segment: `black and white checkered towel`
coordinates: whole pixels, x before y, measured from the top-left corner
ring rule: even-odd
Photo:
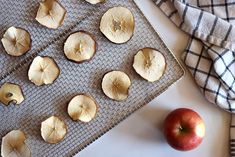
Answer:
[[[232,113],[235,113],[235,40],[235,0],[154,0],[157,6],[180,28],[191,36],[189,43],[182,57],[184,61],[207,100],[223,109]],[[232,115],[230,134],[231,139],[230,143],[231,151],[231,156],[235,156],[235,115]]]

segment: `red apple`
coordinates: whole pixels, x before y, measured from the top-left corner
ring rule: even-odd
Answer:
[[[194,111],[190,109],[184,108],[180,108],[171,112],[166,118],[164,124],[164,134],[166,139],[169,144],[169,145],[178,150],[185,151],[191,150],[197,147],[202,141],[205,134],[205,126],[203,121],[199,114]]]

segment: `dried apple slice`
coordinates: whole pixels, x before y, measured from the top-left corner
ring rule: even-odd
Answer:
[[[59,118],[55,116],[52,116],[50,117],[41,123],[41,135],[45,142],[52,144],[55,144],[61,142],[64,138],[67,132],[67,127],[65,123]]]
[[[129,88],[131,85],[131,81],[128,75],[125,73],[121,71],[112,71],[108,73],[103,77],[102,84],[102,89],[106,96],[107,96],[112,99],[119,101],[121,101],[125,100],[128,96],[129,92]]]
[[[78,120],[82,122],[86,122],[86,123],[91,121],[96,115],[98,106],[94,99],[90,96],[86,94],[80,94],[72,98],[68,105],[68,113],[70,117],[74,120]]]
[[[4,34],[2,39],[1,40],[2,43],[4,48],[7,53],[8,54],[12,56],[20,56],[26,53],[31,47],[31,41],[30,34],[25,30],[21,28],[11,27],[9,28],[8,28]]]
[[[96,4],[101,3],[106,1],[104,0],[84,0],[92,4]]]
[[[28,77],[30,81],[34,83],[35,85],[40,86],[46,84],[51,84],[57,79],[60,74],[60,70],[57,64],[53,59],[49,57],[45,57],[37,56],[33,61],[30,66],[28,73]]]
[[[0,91],[0,102],[1,102],[6,105],[9,105],[11,103],[15,104],[19,104],[23,102],[24,100],[24,98],[22,90],[20,86],[16,84],[10,83],[5,83],[1,86]]]
[[[111,42],[119,44],[124,43],[131,39],[132,35],[133,36],[135,24],[134,19],[134,17],[130,10],[124,7],[114,7],[110,9],[102,16],[100,24],[100,29],[101,31]]]
[[[1,156],[4,157],[31,157],[31,153],[29,148],[26,144],[25,142],[26,140],[25,134],[20,130],[13,130],[8,133],[2,138],[1,151]]]
[[[40,5],[35,19],[41,24],[49,28],[55,29],[62,25],[66,14],[66,9],[56,0],[45,0],[42,2],[40,2]]]
[[[140,50],[139,50],[137,54],[135,55],[134,60],[133,66],[135,70],[139,75],[145,79],[150,82],[153,82],[159,80],[163,75],[165,71],[166,67],[166,62],[165,58],[162,54],[162,53],[157,50],[150,48],[145,48]]]
[[[80,31],[72,34],[68,37],[64,45],[64,50],[65,56],[70,60],[79,63],[90,60],[95,54],[96,52],[96,42],[92,36],[88,33],[84,31]]]

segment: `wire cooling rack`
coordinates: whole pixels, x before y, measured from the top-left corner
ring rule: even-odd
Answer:
[[[77,153],[115,126],[135,111],[143,106],[164,91],[171,85],[183,76],[184,72],[176,59],[166,46],[159,36],[150,25],[136,5],[132,0],[110,0],[103,4],[93,6],[81,0],[61,0],[61,4],[66,8],[68,12],[63,26],[56,30],[51,30],[44,27],[37,23],[34,19],[39,4],[37,0],[20,0],[14,1],[4,0],[0,0],[0,36],[2,36],[6,29],[11,26],[15,26],[24,28],[30,32],[32,40],[32,48],[27,54],[21,57],[11,57],[6,54],[2,46],[0,46],[0,83],[9,82],[16,83],[22,86],[25,97],[25,101],[18,106],[11,105],[9,106],[0,105],[0,138],[13,129],[20,129],[25,132],[27,138],[26,142],[30,148],[33,157],[54,157],[71,156]],[[123,6],[129,8],[135,16],[135,30],[134,35],[131,40],[124,44],[118,45],[110,42],[99,32],[99,23],[101,17],[107,9],[114,6]],[[140,48],[152,47],[160,50],[166,58],[167,64],[167,68],[163,77],[158,81],[154,83],[149,83],[141,78],[132,67],[133,57]],[[84,30],[92,33],[95,37],[98,44],[98,50],[95,56],[91,61],[80,64],[73,63],[66,60],[63,54],[63,45],[69,34],[79,30]],[[37,87],[28,80],[27,76],[27,72],[29,65],[33,58],[38,55],[53,57],[58,64],[61,70],[61,74],[54,84],[45,86]],[[130,94],[127,100],[122,102],[118,102],[111,100],[104,95],[101,89],[101,83],[102,77],[106,72],[112,70],[121,70],[127,73],[130,77],[132,81],[132,85],[130,89]],[[81,92],[90,94],[95,98],[99,105],[99,110],[96,118],[91,122],[86,124],[72,121],[67,114],[67,103],[72,97]],[[68,132],[64,140],[58,144],[53,145],[45,143],[40,136],[40,126],[41,122],[51,115],[56,115],[63,119],[68,127]]]

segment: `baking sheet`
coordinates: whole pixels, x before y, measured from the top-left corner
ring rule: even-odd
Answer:
[[[9,82],[16,83],[21,85],[26,99],[21,105],[17,106],[12,105],[7,107],[0,105],[0,137],[3,137],[5,134],[13,129],[20,129],[26,133],[27,138],[27,142],[32,152],[32,156],[38,157],[71,156],[77,153],[123,120],[132,113],[150,101],[164,91],[177,80],[182,77],[184,73],[181,67],[175,58],[157,34],[150,25],[132,0],[111,0],[101,5],[93,6],[81,0],[61,0],[61,4],[67,9],[68,13],[66,17],[64,25],[57,30],[50,30],[38,24],[34,19],[39,1],[35,0],[20,0],[16,1],[0,0],[0,35],[2,36],[5,30],[12,25],[24,28],[28,30],[32,36],[32,49],[25,55],[19,58],[7,56],[1,45],[0,48],[0,83]],[[106,10],[114,6],[124,6],[128,8],[133,12],[136,24],[134,36],[128,43],[119,45],[110,42],[99,32],[99,22],[101,17]],[[136,74],[132,67],[133,57],[140,48],[152,47],[160,50],[166,58],[167,64],[167,68],[163,77],[157,83],[149,83]],[[82,29],[95,35],[98,45],[98,50],[95,56],[91,61],[80,64],[73,63],[66,60],[63,54],[63,43],[69,34]],[[33,84],[28,80],[27,75],[28,67],[33,58],[38,55],[53,57],[58,64],[61,70],[61,74],[54,84],[38,87]],[[127,100],[122,102],[118,102],[111,100],[104,95],[101,89],[101,85],[102,75],[111,70],[121,70],[127,73],[130,77],[132,81],[132,85],[130,89],[130,94]],[[86,124],[72,121],[67,114],[67,103],[72,97],[81,92],[88,93],[95,98],[99,105],[99,110],[96,119],[91,122]],[[40,127],[41,121],[52,115],[56,115],[62,118],[68,126],[68,132],[64,140],[58,144],[54,145],[48,144],[43,141],[40,135]]]

